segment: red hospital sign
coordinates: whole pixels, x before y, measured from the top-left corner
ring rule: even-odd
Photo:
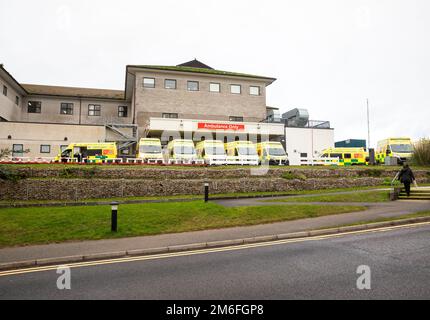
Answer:
[[[198,123],[198,129],[217,130],[226,130],[237,131],[241,131],[245,130],[245,125],[241,124],[231,124],[213,123]]]

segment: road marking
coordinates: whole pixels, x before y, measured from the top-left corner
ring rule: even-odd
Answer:
[[[28,268],[24,269],[13,270],[0,272],[0,277],[17,275],[56,270],[61,266],[66,266],[70,268],[79,268],[112,264],[156,260],[170,258],[189,256],[214,253],[233,251],[287,244],[311,241],[317,241],[341,237],[351,235],[356,235],[372,233],[386,232],[399,229],[406,229],[430,225],[430,222],[429,222],[387,227],[347,232],[335,234],[316,236],[292,239],[280,240],[275,241],[251,244],[240,245],[228,247],[205,249],[190,251],[179,252],[137,257],[132,257],[94,261],[49,266]]]

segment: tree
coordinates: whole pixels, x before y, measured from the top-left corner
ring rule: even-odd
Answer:
[[[9,149],[8,148],[4,149],[0,149],[0,159],[4,158],[11,155],[12,153],[13,152]]]
[[[413,161],[415,164],[425,166],[430,165],[430,139],[423,138],[423,139],[416,143],[414,150],[414,156]]]
[[[0,159],[1,159],[11,156],[13,153],[11,149],[7,148],[3,149],[0,149]],[[23,153],[29,153],[30,151],[30,149],[27,149],[22,152]]]

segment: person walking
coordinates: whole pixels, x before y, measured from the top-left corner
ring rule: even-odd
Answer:
[[[410,196],[411,186],[411,184],[415,181],[415,177],[412,170],[411,169],[408,164],[404,164],[403,168],[399,173],[398,180],[400,180],[400,182],[404,184],[405,190],[408,197]]]

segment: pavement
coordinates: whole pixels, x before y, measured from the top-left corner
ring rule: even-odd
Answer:
[[[59,278],[55,268],[34,273],[17,274],[0,277],[0,299],[104,299],[199,300],[206,299],[210,300],[329,299],[365,300],[370,299],[430,299],[430,225],[416,226],[392,230],[318,239],[307,241],[249,246],[241,249],[227,249],[214,252],[179,254],[173,256],[148,258],[144,260],[94,264],[83,267],[78,266],[71,269],[71,290],[58,290],[56,285]],[[369,290],[361,290],[356,286],[360,276],[357,271],[360,266],[364,266],[368,276],[366,283],[370,286]]]
[[[315,203],[323,205],[352,205],[365,206],[369,208],[364,211],[306,219],[269,224],[192,232],[151,236],[104,240],[73,242],[54,244],[6,248],[0,249],[0,265],[9,263],[26,261],[32,265],[40,263],[47,264],[52,259],[59,263],[63,258],[65,263],[74,260],[84,260],[121,257],[133,252],[137,255],[143,249],[146,255],[152,251],[156,253],[170,251],[180,251],[182,246],[193,245],[208,247],[208,243],[225,241],[225,245],[236,244],[228,240],[236,240],[244,242],[244,239],[251,239],[259,237],[270,237],[278,235],[325,228],[329,228],[382,218],[390,218],[421,211],[430,210],[430,201],[396,201],[398,202],[374,203]],[[267,198],[253,199],[219,200],[214,202],[227,206],[282,205],[286,206],[296,204],[292,202],[262,202],[262,200],[267,201]],[[302,205],[314,203],[298,203]]]

